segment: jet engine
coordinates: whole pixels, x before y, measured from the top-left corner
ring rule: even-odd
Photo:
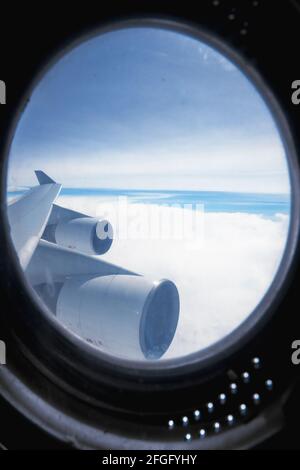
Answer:
[[[62,219],[54,228],[54,235],[55,241],[58,245],[63,246],[89,254],[100,255],[108,251],[112,243],[113,237],[113,230],[111,224],[105,219],[100,219],[89,217],[80,217],[69,220]]]
[[[40,184],[15,203],[10,210],[10,216],[18,222],[14,226],[14,235],[19,244],[18,252],[20,259],[25,258],[26,274],[28,279],[47,309],[53,313],[59,321],[73,332],[92,344],[114,355],[131,359],[159,359],[168,349],[175,335],[179,316],[179,295],[175,284],[169,280],[152,281],[137,273],[94,256],[106,253],[112,244],[113,232],[111,224],[104,218],[95,218],[53,203],[62,187],[41,170],[37,170],[36,175]],[[35,208],[36,223],[32,224],[32,209]],[[36,203],[41,200],[40,206]]]
[[[57,302],[56,311],[57,319],[61,321],[74,332],[91,343],[115,355],[133,357],[140,359],[159,359],[169,347],[175,334],[179,315],[179,297],[177,289],[174,283],[168,280],[161,280],[152,282],[139,275],[109,275],[99,277],[87,278],[75,278],[67,280],[60,291]]]

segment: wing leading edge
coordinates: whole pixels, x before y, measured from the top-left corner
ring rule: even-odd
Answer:
[[[39,242],[45,228],[52,209],[53,204],[59,194],[62,185],[56,183],[44,173],[40,172],[44,175],[37,175],[40,185],[35,187],[30,190],[23,196],[15,202],[8,206],[8,214],[11,236],[21,264],[22,268],[26,269]]]

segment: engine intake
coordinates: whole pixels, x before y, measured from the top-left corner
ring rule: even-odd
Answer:
[[[61,220],[55,227],[54,237],[57,244],[66,247],[83,252],[88,254],[99,255],[106,253],[109,249],[112,243],[113,237],[113,231],[111,223],[105,219],[100,220],[96,218],[86,217],[80,217],[69,220]]]

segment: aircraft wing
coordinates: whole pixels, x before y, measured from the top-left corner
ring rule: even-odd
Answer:
[[[166,279],[157,280],[149,279],[132,271],[105,261],[99,257],[110,249],[113,239],[113,231],[110,222],[104,218],[95,218],[67,208],[62,207],[54,203],[61,190],[61,185],[54,181],[42,171],[35,171],[39,185],[28,191],[24,196],[8,205],[8,215],[12,239],[22,267],[32,287],[51,313],[64,325],[73,332],[92,344],[115,354],[138,358],[159,359],[170,346],[176,330],[179,313],[179,295],[175,284]]]
[[[40,283],[49,283],[53,284],[59,282],[63,282],[67,279],[73,276],[91,276],[126,275],[138,275],[134,272],[116,265],[100,260],[96,257],[75,251],[41,239],[27,268],[26,273],[32,285],[37,285]]]
[[[45,229],[51,212],[53,204],[61,189],[61,185],[56,183],[43,172],[37,171],[36,174],[39,181],[40,185],[33,188],[18,200],[8,205],[8,214],[11,236],[21,264],[22,268],[26,269]]]

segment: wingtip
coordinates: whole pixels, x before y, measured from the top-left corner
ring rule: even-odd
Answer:
[[[40,170],[35,170],[35,173],[37,178],[40,185],[49,184],[55,184],[55,181],[51,178],[44,172]]]

